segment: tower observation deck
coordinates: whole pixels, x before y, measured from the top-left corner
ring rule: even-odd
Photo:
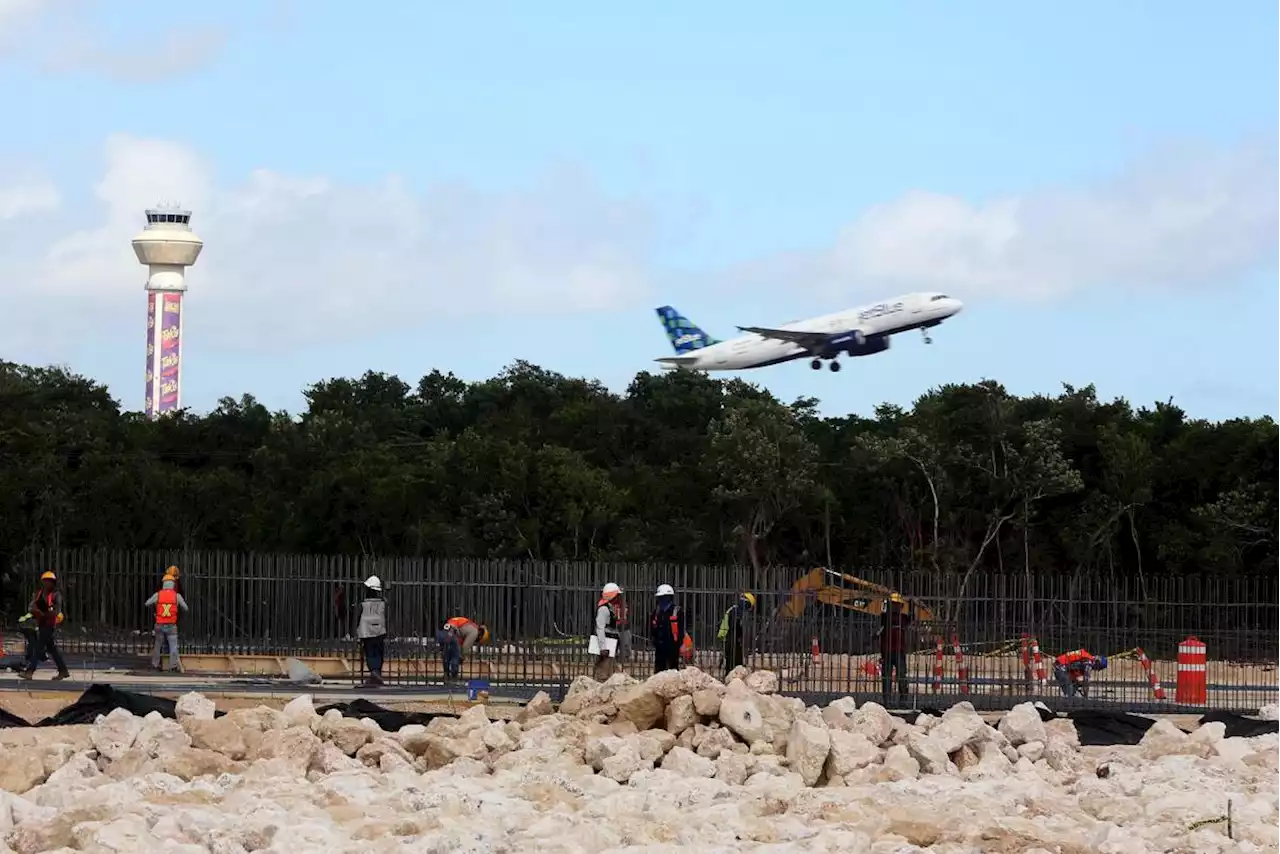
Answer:
[[[187,289],[185,269],[195,264],[204,244],[190,228],[191,212],[174,207],[146,210],[146,226],[131,242],[139,262],[148,266],[148,277],[145,287],[148,303],[147,327],[146,416],[152,417],[181,408],[182,331],[183,297]]]

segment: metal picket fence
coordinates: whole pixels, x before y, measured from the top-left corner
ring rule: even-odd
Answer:
[[[61,640],[68,654],[134,664],[152,649],[152,613],[142,605],[157,588],[165,566],[180,566],[183,593],[192,610],[179,623],[183,655],[337,657],[350,662],[354,678],[362,667],[355,631],[363,578],[377,574],[386,586],[389,620],[386,678],[394,684],[438,684],[442,672],[434,632],[449,616],[466,615],[489,626],[493,640],[467,659],[467,672],[496,686],[561,691],[577,676],[591,671],[586,649],[598,590],[607,581],[624,588],[633,626],[625,666],[636,675],[651,669],[648,617],[657,584],[673,584],[695,640],[698,666],[721,675],[717,628],[723,614],[749,588],[759,600],[747,622],[750,665],[778,670],[785,691],[809,697],[847,695],[876,699],[882,694],[877,617],[822,602],[811,593],[793,600],[792,584],[810,568],[773,568],[758,580],[744,567],[483,560],[443,560],[213,552],[132,552],[83,550],[32,552],[22,565],[33,581],[44,568],[57,569],[67,612]],[[918,707],[948,704],[962,696],[979,706],[1000,707],[1031,697],[1051,698],[1057,706],[1087,703],[1161,709],[1177,706],[1177,647],[1190,635],[1207,644],[1207,706],[1248,711],[1277,701],[1280,618],[1277,577],[1114,579],[976,573],[964,583],[958,575],[859,569],[856,576],[925,603],[934,616],[909,632],[908,697],[893,700]],[[1112,665],[1093,677],[1088,699],[1062,697],[1051,662],[1060,652],[1079,647],[1112,656]]]

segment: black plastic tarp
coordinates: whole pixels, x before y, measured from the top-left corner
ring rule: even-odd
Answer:
[[[94,683],[75,702],[56,713],[36,723],[31,723],[0,709],[0,727],[45,727],[84,724],[92,724],[99,715],[105,715],[117,708],[123,708],[140,717],[155,711],[167,718],[175,718],[175,701],[161,697],[120,690],[106,684]],[[216,710],[215,716],[226,714]]]
[[[1066,713],[1065,717],[1071,720],[1075,726],[1082,746],[1136,745],[1154,723],[1153,719],[1126,713],[1097,710],[1074,710]]]
[[[7,728],[23,728],[32,726],[29,722],[0,708],[0,729]]]
[[[167,718],[175,718],[176,701],[161,697],[121,690],[105,684],[93,684],[77,701],[57,713],[34,724],[0,709],[0,728],[17,727],[44,727],[94,723],[99,715],[105,715],[117,708],[123,708],[140,717],[154,711]],[[373,719],[384,731],[393,732],[408,724],[426,724],[436,717],[454,718],[452,714],[400,712],[384,708],[361,697],[350,702],[322,706],[316,710],[321,714],[336,708],[344,717]],[[225,712],[215,710],[215,717],[221,717]]]
[[[337,710],[345,717],[358,719],[367,717],[375,721],[382,730],[389,732],[397,732],[403,726],[413,724],[425,725],[435,718],[456,718],[456,715],[444,713],[430,713],[400,712],[384,708],[361,697],[348,703],[332,704],[316,708],[317,713],[322,714],[330,710]]]
[[[1210,711],[1200,718],[1199,725],[1212,722],[1222,722],[1225,726],[1224,737],[1251,737],[1280,732],[1280,721],[1268,721],[1249,718],[1227,711]]]
[[[176,701],[152,695],[120,690],[106,684],[92,684],[76,702],[40,722],[36,726],[57,726],[93,723],[99,715],[105,715],[117,708],[124,708],[140,718],[154,711],[171,720],[176,717]],[[215,717],[225,713],[215,711]]]

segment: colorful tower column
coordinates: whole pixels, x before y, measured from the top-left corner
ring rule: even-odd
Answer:
[[[146,288],[148,296],[146,389],[145,414],[152,418],[181,408],[182,328],[183,297],[187,289],[184,270],[195,263],[204,244],[190,229],[191,212],[177,209],[153,209],[146,212],[147,226],[131,241],[138,260],[150,268]]]

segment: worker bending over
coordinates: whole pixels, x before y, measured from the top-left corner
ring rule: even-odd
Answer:
[[[751,592],[743,592],[736,603],[726,611],[722,618],[717,634],[717,639],[723,643],[723,658],[724,674],[726,678],[731,671],[744,663],[744,659],[746,627],[745,623],[749,615],[754,613],[757,601],[755,594]]]
[[[1083,696],[1087,697],[1092,672],[1107,669],[1108,661],[1105,655],[1092,655],[1087,649],[1081,648],[1063,653],[1056,658],[1054,664],[1054,676],[1065,697],[1072,697],[1079,693]]]
[[[436,634],[436,638],[441,648],[445,678],[455,680],[460,678],[463,653],[470,650],[474,645],[488,643],[490,635],[486,627],[466,617],[457,616],[448,619],[444,625]]]
[[[650,637],[654,651],[654,673],[678,669],[682,655],[686,647],[687,630],[683,611],[675,602],[675,592],[670,584],[662,584],[656,590],[656,607],[650,618]]]
[[[37,641],[37,628],[31,613],[27,612],[18,618],[18,629],[24,640],[24,650],[21,656],[12,656],[6,667],[15,673],[22,673],[26,669],[28,661],[32,656],[32,651]],[[43,660],[47,660],[47,653],[43,655]]]
[[[176,672],[181,669],[178,640],[178,621],[179,611],[184,613],[189,610],[185,599],[177,590],[177,580],[172,574],[166,574],[162,581],[161,589],[146,600],[143,607],[154,608],[154,644],[151,664],[152,670],[163,671],[160,658],[163,646],[167,644],[169,656],[170,670]]]

